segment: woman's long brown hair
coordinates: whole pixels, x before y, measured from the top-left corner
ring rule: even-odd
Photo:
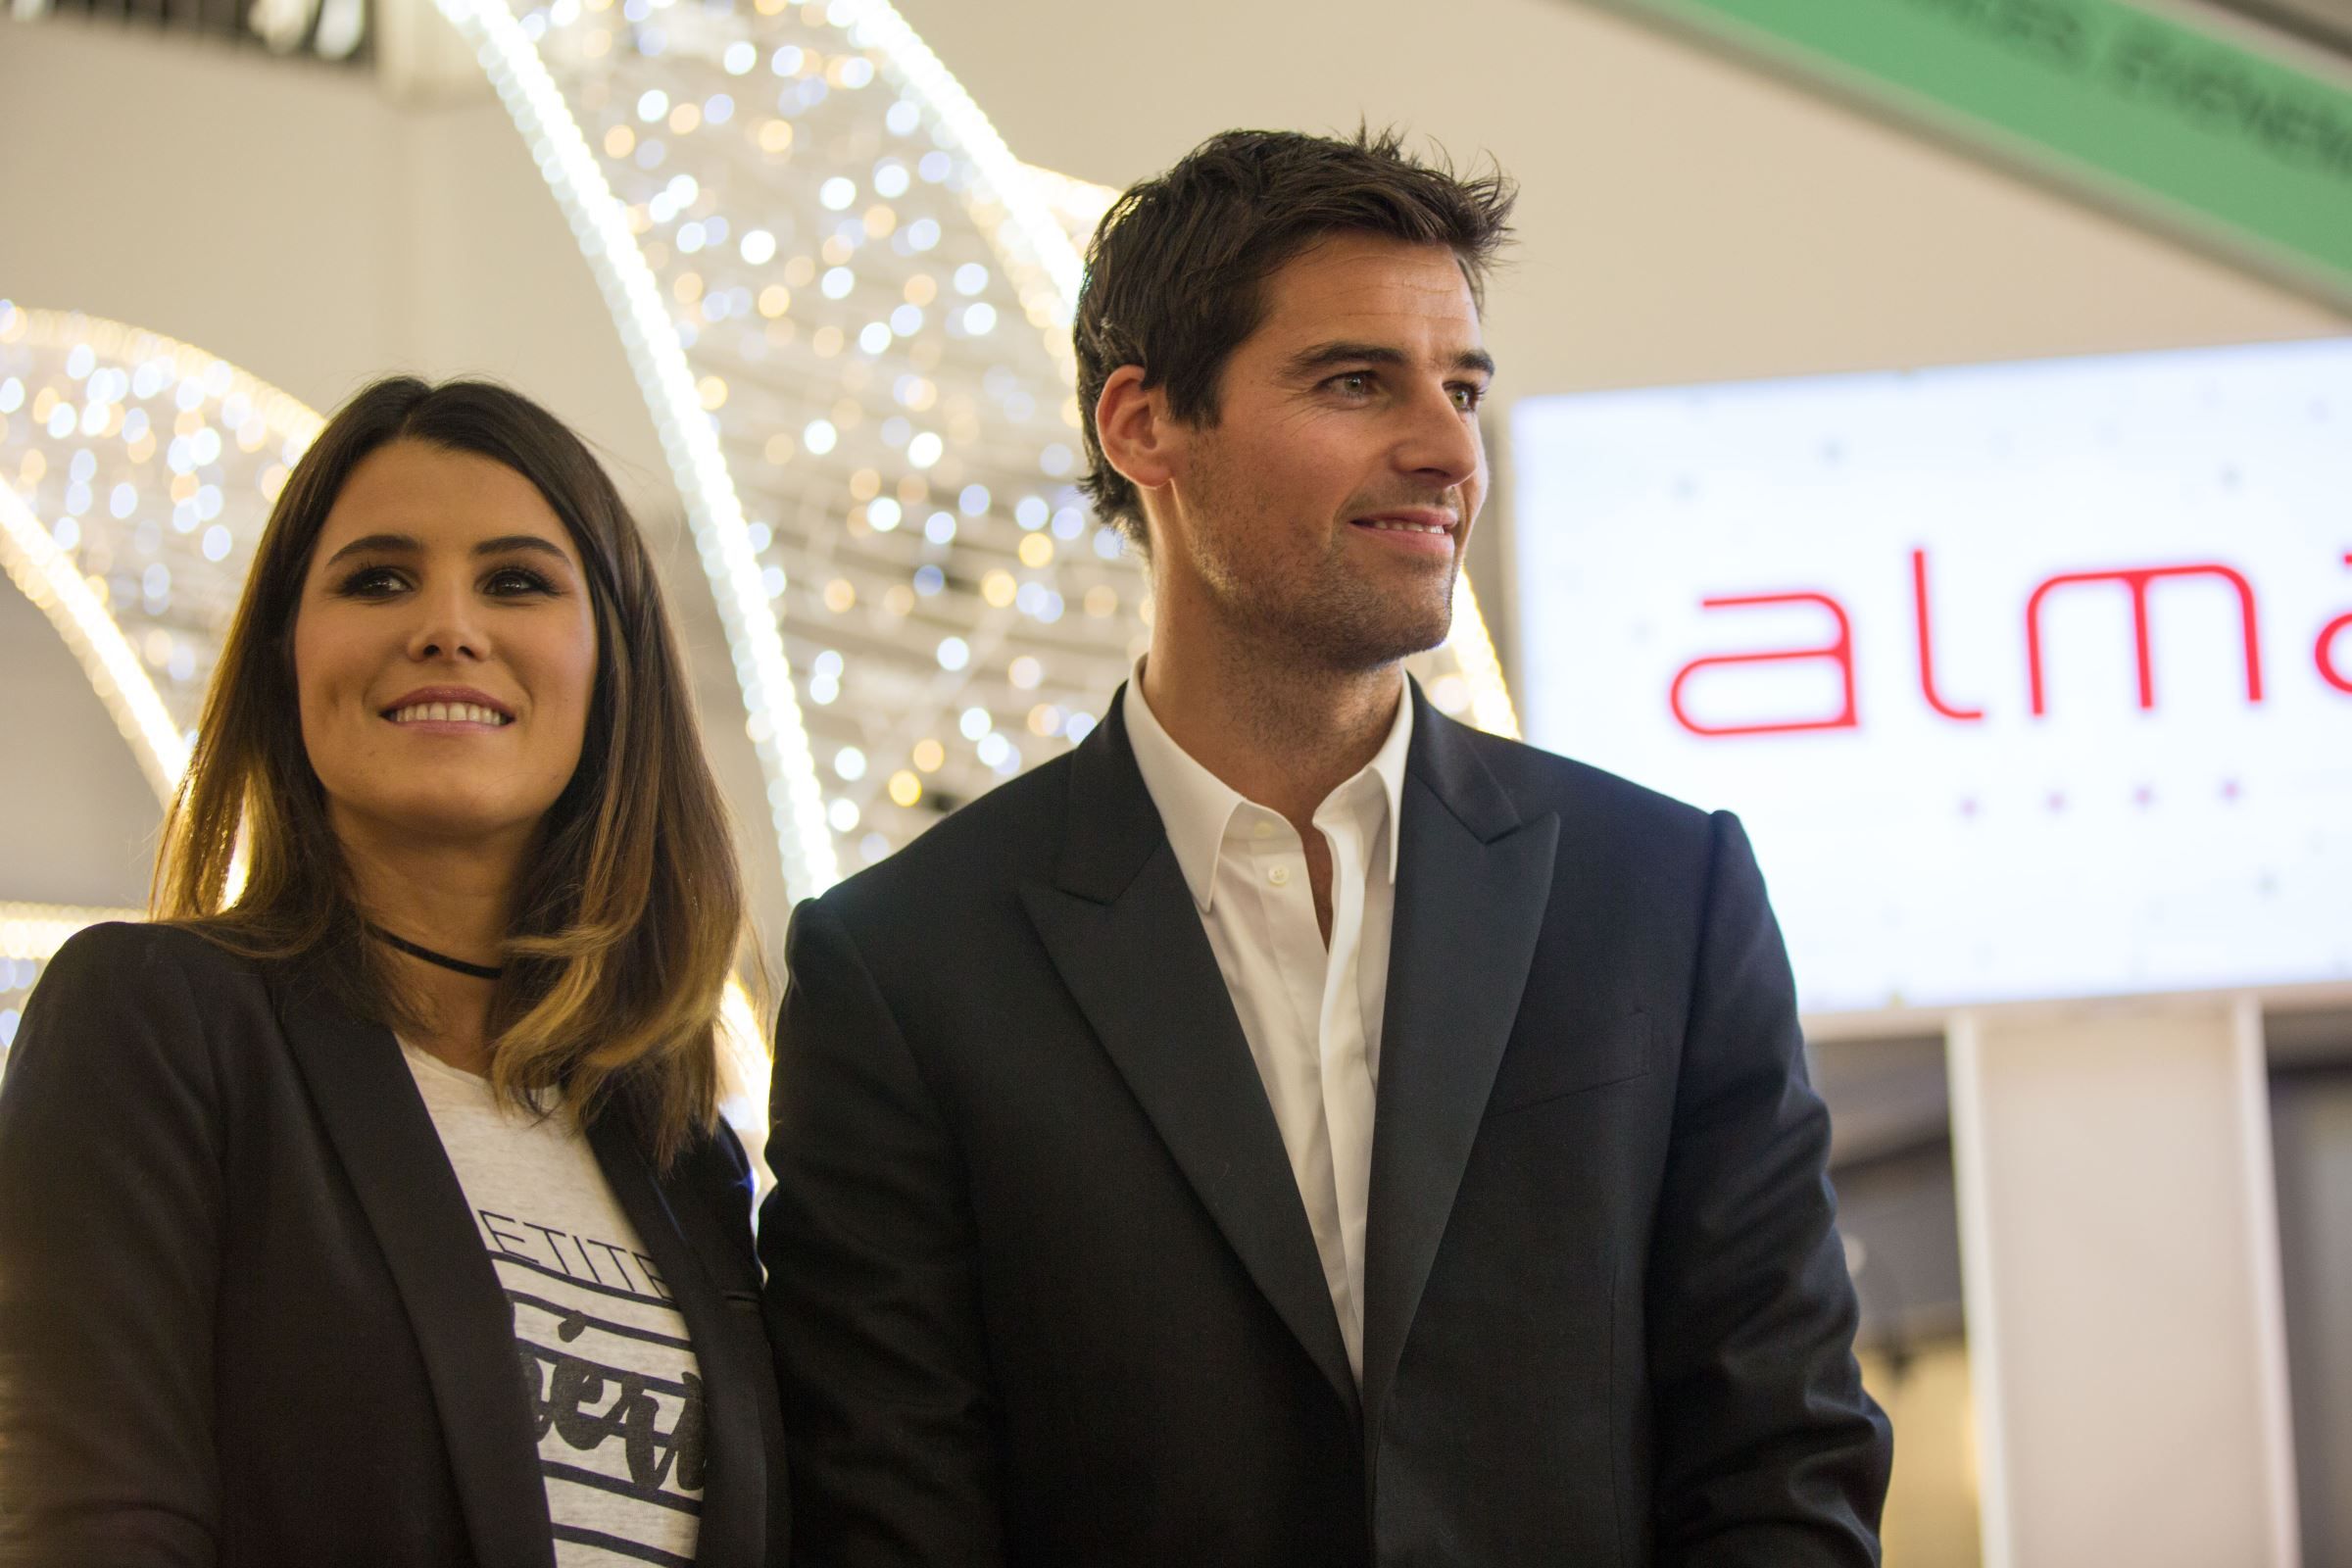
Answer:
[[[311,557],[331,507],[356,465],[379,448],[400,440],[487,457],[528,477],[563,521],[586,567],[599,640],[595,689],[577,771],[544,818],[521,876],[489,1018],[490,1081],[501,1096],[524,1109],[543,1106],[551,1093],[585,1122],[619,1103],[662,1165],[717,1119],[717,1010],[744,927],[743,894],[722,800],[709,769],[655,568],[634,522],[602,466],[569,428],[528,399],[492,383],[394,378],[368,386],[337,413],[297,466],[275,504],[207,694],[191,762],[167,815],[150,903],[156,918],[185,923],[226,949],[261,959],[301,961],[354,1010],[396,1027],[419,1027],[417,1007],[381,944],[366,939],[350,874],[300,734],[291,636]],[[241,840],[249,862],[243,886],[231,895],[229,873]]]

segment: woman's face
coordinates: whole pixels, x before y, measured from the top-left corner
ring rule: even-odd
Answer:
[[[517,853],[574,773],[581,753],[597,668],[597,635],[585,569],[564,524],[531,482],[498,461],[402,440],[378,449],[356,466],[336,499],[312,555],[294,626],[293,662],[303,738],[338,835],[390,848],[405,842],[471,843]]]

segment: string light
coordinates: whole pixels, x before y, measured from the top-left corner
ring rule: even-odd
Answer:
[[[42,611],[76,657],[120,731],[131,745],[145,775],[159,796],[168,794],[186,767],[189,747],[126,638],[66,554],[14,491],[0,488],[0,563],[20,590]]]
[[[0,960],[24,964],[45,964],[72,935],[87,926],[108,921],[139,921],[146,918],[144,909],[101,907],[0,901]]]
[[[747,727],[769,782],[769,808],[789,897],[819,893],[838,879],[838,858],[824,826],[814,760],[794,689],[770,593],[711,420],[706,416],[696,379],[631,223],[529,37],[501,0],[437,0],[441,10],[477,47],[483,67],[561,204],[599,282],[684,501],[691,532],[712,587],[750,716]]]
[[[72,649],[160,799],[169,797],[186,763],[188,737],[254,548],[279,486],[319,426],[318,416],[293,398],[193,346],[103,318],[32,310],[0,300],[0,563]]]
[[[944,810],[1084,737],[1141,643],[1142,564],[1087,509],[1076,485],[1079,417],[1069,341],[1084,238],[1115,193],[1018,164],[975,102],[886,0],[719,8],[648,1],[624,17],[513,0],[438,0],[470,40],[588,256],[663,440],[734,651],[750,735],[760,748],[789,892],[818,892],[852,855],[865,861],[913,836]],[[1472,593],[1462,586],[1453,644],[1414,667],[1474,721],[1510,729],[1510,707]],[[847,751],[870,764],[820,789],[814,759]],[[963,710],[986,712],[988,725],[932,758]]]

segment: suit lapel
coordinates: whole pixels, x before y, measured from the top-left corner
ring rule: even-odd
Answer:
[[[426,1370],[464,1516],[481,1568],[553,1568],[555,1559],[531,1413],[514,1339],[512,1309],[470,1218],[470,1210],[394,1037],[382,1026],[354,1018],[295,974],[280,995],[281,1019],[292,1053],[394,1279]]]
[[[1352,1411],[1357,1393],[1309,1225],[1269,1102],[1222,975],[1125,735],[1121,698],[1113,698],[1105,720],[1073,757],[1064,850],[1054,886],[1024,889],[1026,905],[1059,973],[1177,1164],[1259,1289]]]
[[[691,1339],[703,1388],[706,1452],[710,1459],[698,1528],[696,1561],[700,1568],[760,1568],[766,1510],[764,1453],[755,1380],[771,1374],[745,1354],[714,1282],[653,1175],[647,1157],[629,1132],[623,1107],[615,1106],[589,1126],[589,1143],[615,1197],[659,1269]],[[702,1237],[702,1246],[722,1246],[722,1238]]]
[[[1368,1200],[1364,1393],[1371,1441],[1442,1237],[1524,991],[1551,887],[1559,824],[1556,813],[1523,821],[1459,726],[1431,710],[1414,686],[1415,725],[1402,805],[1391,964],[1386,996]]]

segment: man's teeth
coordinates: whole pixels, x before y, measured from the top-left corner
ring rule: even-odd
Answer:
[[[1445,534],[1450,532],[1446,526],[1440,524],[1429,524],[1394,519],[1375,518],[1366,520],[1369,527],[1386,531],[1407,531],[1420,533]]]
[[[513,720],[494,710],[479,705],[431,703],[414,705],[394,710],[389,716],[394,723],[407,723],[423,721],[462,721],[500,727]]]

